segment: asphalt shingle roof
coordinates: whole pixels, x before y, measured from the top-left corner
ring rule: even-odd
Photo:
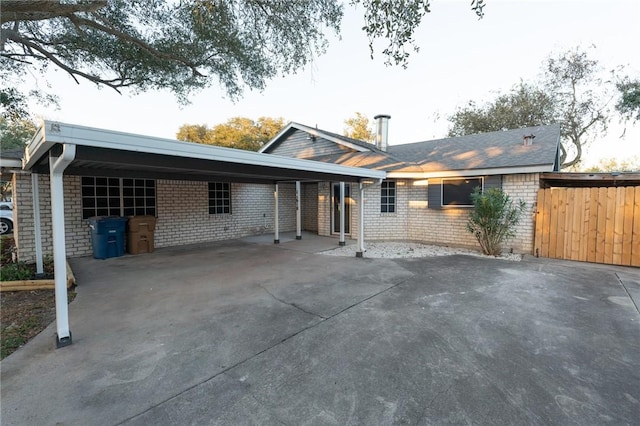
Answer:
[[[401,160],[419,165],[425,171],[462,170],[530,166],[554,164],[559,144],[560,128],[559,124],[531,127],[503,131],[485,133],[406,144],[388,146],[388,153]],[[533,144],[524,146],[523,139],[524,135],[534,135]]]
[[[322,133],[347,142],[367,148],[369,152],[352,152],[314,157],[310,159],[344,165],[369,168],[380,170],[401,172],[426,172],[502,168],[511,168],[548,165],[552,168],[555,163],[559,144],[560,128],[558,124],[547,125],[433,140],[421,142],[389,146],[387,152],[381,151],[372,144],[318,129]],[[525,145],[523,139],[525,135],[534,135],[532,145]]]

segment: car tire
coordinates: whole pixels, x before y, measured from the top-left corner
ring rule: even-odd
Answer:
[[[10,233],[13,229],[13,223],[9,220],[4,218],[0,218],[0,235],[5,235]]]

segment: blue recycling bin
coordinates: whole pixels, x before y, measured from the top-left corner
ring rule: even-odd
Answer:
[[[125,234],[126,224],[128,219],[126,217],[110,216],[99,216],[89,218],[89,225],[91,229],[91,234],[93,253],[95,259],[104,259],[122,256],[125,251]]]

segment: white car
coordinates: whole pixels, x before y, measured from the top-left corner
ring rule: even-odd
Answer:
[[[10,234],[13,230],[13,206],[11,202],[0,202],[0,235]]]

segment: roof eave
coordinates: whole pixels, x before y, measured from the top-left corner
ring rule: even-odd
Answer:
[[[418,172],[400,172],[387,171],[387,179],[426,179],[431,178],[454,177],[458,176],[463,177],[495,175],[524,174],[550,172],[554,171],[554,164],[545,164],[541,165],[523,166],[509,167],[487,168],[456,170],[442,170],[430,172],[426,171]]]
[[[51,121],[44,121],[42,126],[38,130],[27,147],[24,169],[30,169],[56,144],[73,144],[92,147],[118,149],[125,151],[140,152],[186,158],[222,161],[232,163],[254,165],[348,176],[379,179],[385,176],[385,172],[300,159],[259,153],[228,148],[184,142],[180,141],[81,126]]]

